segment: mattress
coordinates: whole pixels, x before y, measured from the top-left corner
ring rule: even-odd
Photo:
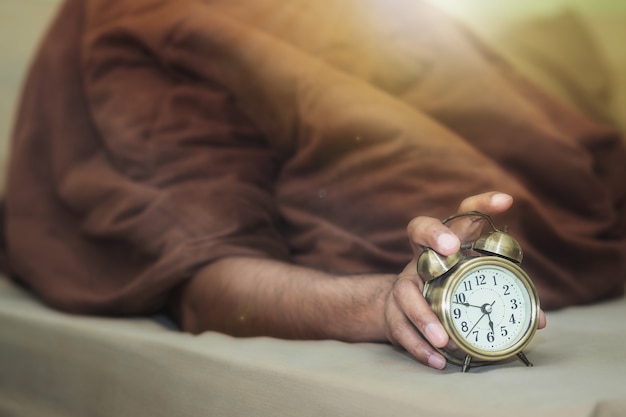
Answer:
[[[464,374],[459,367],[451,365],[444,371],[436,371],[420,365],[403,352],[387,344],[363,343],[353,344],[334,341],[289,341],[270,338],[235,338],[212,332],[194,336],[180,332],[165,316],[138,318],[100,318],[69,315],[46,308],[26,291],[0,278],[0,417],[115,416],[178,416],[419,416],[626,416],[626,302],[624,298],[590,306],[572,308],[548,314],[548,328],[539,332],[526,352],[535,367],[527,367],[518,361],[475,368]]]

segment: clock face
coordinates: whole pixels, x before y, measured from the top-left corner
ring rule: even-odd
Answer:
[[[472,347],[483,351],[487,354],[501,352],[515,347],[529,332],[531,323],[535,315],[534,310],[536,306],[532,301],[528,290],[512,269],[481,262],[462,273],[460,278],[450,293],[449,318],[459,337]]]

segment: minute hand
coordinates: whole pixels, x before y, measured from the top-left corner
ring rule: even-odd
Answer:
[[[463,305],[467,307],[472,307],[481,309],[483,307],[481,306],[473,305],[468,303],[458,302],[455,301],[454,304],[458,304]]]

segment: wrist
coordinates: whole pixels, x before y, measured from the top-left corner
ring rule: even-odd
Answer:
[[[385,322],[385,305],[389,294],[398,276],[389,274],[365,274],[363,275],[343,276],[335,279],[330,285],[330,303],[336,306],[334,310],[330,315],[331,323],[326,327],[329,333],[326,337],[351,342],[365,342],[386,341]]]

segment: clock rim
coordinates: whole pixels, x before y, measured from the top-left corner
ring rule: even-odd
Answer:
[[[441,311],[439,315],[450,339],[464,354],[468,354],[476,359],[492,362],[506,359],[516,355],[527,347],[536,332],[540,305],[537,290],[526,272],[516,264],[506,259],[495,256],[480,256],[464,260],[452,271],[444,277],[445,285],[441,285]],[[529,309],[531,316],[527,327],[517,341],[505,349],[493,351],[479,348],[469,343],[458,331],[452,320],[452,302],[453,290],[471,270],[487,266],[497,266],[509,271],[517,278],[528,292],[530,303]],[[449,350],[445,353],[452,354]]]

